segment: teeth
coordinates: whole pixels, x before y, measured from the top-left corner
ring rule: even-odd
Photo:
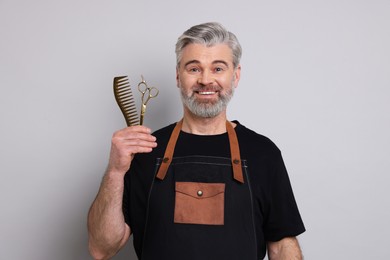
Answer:
[[[208,91],[210,92],[199,92],[200,95],[206,95],[215,94],[215,92]]]

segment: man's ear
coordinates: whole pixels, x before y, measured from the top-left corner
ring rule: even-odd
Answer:
[[[241,65],[239,64],[235,70],[234,73],[234,86],[237,87],[240,79],[241,71]]]
[[[179,69],[177,65],[176,70],[176,79],[177,87],[179,87],[180,86],[179,81]]]

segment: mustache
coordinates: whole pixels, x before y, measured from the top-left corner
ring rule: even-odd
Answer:
[[[222,87],[218,86],[206,86],[198,85],[194,87],[193,86],[193,91],[199,92],[216,91],[221,91],[222,89]]]

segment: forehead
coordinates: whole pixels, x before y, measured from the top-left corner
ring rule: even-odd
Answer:
[[[194,60],[202,63],[212,63],[219,60],[224,61],[229,64],[233,64],[233,54],[231,48],[226,44],[218,44],[211,46],[207,46],[203,44],[189,44],[182,50],[181,64],[186,64],[186,62]]]

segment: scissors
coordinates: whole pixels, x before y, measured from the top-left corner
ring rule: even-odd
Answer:
[[[159,90],[157,88],[153,87],[148,87],[148,86],[142,75],[141,76],[142,80],[138,85],[138,89],[140,93],[142,93],[141,101],[142,101],[141,107],[140,120],[140,125],[144,124],[143,123],[145,113],[147,104],[150,99],[155,97],[159,94]],[[146,93],[146,97],[145,95]]]

